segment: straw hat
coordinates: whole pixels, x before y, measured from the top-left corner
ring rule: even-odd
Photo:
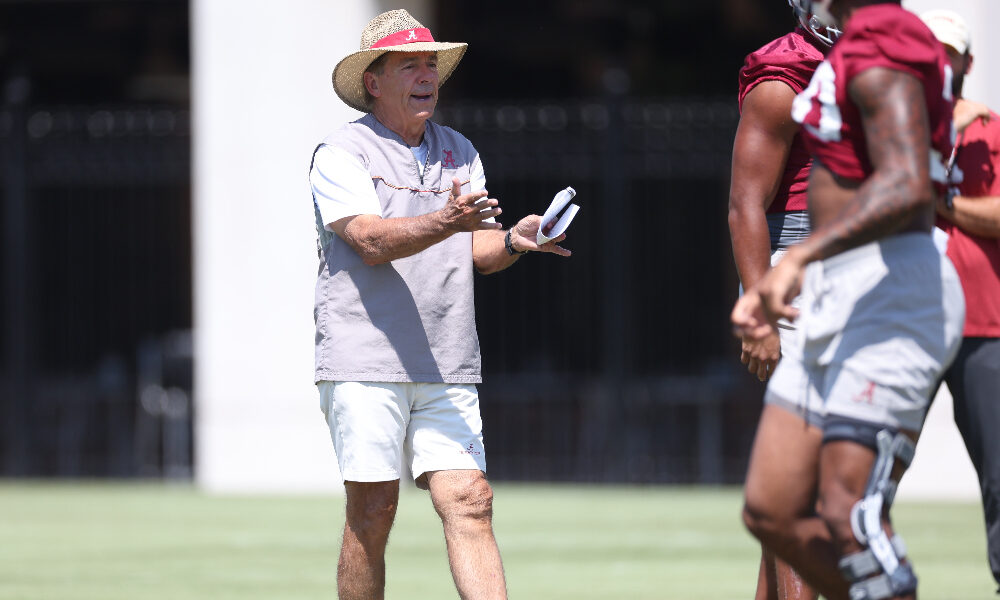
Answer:
[[[332,76],[334,90],[345,103],[361,112],[368,112],[363,74],[370,64],[387,52],[438,52],[439,86],[444,84],[462,58],[467,47],[467,43],[447,43],[434,41],[431,32],[409,14],[406,10],[401,9],[382,13],[371,20],[364,29],[361,36],[360,50],[345,57],[335,67]]]

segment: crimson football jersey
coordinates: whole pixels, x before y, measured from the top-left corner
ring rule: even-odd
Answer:
[[[951,70],[943,46],[917,16],[897,4],[886,3],[866,6],[855,11],[845,30],[824,61],[817,69],[807,89],[798,96],[793,105],[793,118],[803,125],[804,138],[813,157],[838,176],[853,180],[864,180],[873,173],[859,111],[847,90],[853,78],[870,68],[882,67],[907,73],[919,79],[923,86],[931,136],[931,177],[943,192],[946,179],[945,163],[952,149],[952,109]]]
[[[823,59],[823,52],[815,45],[810,35],[800,27],[769,43],[747,56],[739,75],[739,105],[741,112],[746,95],[761,82],[768,81],[780,81],[788,85],[797,95],[806,89],[815,70]],[[779,187],[767,212],[776,213],[807,210],[807,194],[809,171],[813,160],[802,139],[801,133],[797,133],[793,140]]]

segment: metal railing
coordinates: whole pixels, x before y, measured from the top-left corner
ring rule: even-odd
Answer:
[[[0,474],[19,476],[120,477],[139,475],[188,476],[191,468],[190,410],[178,415],[178,392],[190,396],[190,353],[173,352],[175,333],[191,326],[190,217],[190,129],[188,111],[162,106],[43,107],[27,105],[16,80],[8,86],[8,103],[0,113],[0,164],[4,164],[0,226],[5,234],[0,279],[0,321],[6,333],[0,364],[0,414],[4,441],[0,444]],[[152,349],[188,371],[187,375],[163,374],[169,403],[151,401],[149,369],[142,362]]]

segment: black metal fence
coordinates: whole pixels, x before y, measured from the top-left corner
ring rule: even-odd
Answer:
[[[729,332],[728,314],[737,293],[726,221],[731,148],[739,113],[731,98],[630,99],[613,96],[568,105],[555,104],[440,107],[439,120],[463,132],[476,146],[484,161],[490,195],[499,198],[509,225],[526,213],[543,211],[556,191],[572,184],[581,208],[564,244],[575,252],[570,260],[530,254],[509,271],[477,280],[477,313],[484,360],[484,384],[480,387],[492,477],[501,479],[648,482],[736,482],[742,478],[759,408],[760,388],[739,368],[737,347]]]
[[[64,476],[75,477],[153,475],[188,476],[191,468],[190,419],[191,362],[190,337],[191,318],[190,129],[188,112],[161,106],[41,107],[27,105],[17,89],[27,84],[15,79],[7,88],[7,104],[0,114],[0,162],[3,166],[2,199],[3,262],[0,268],[0,322],[5,332],[0,367],[2,435],[0,474],[18,476]]]
[[[499,197],[508,219],[543,210],[555,192],[572,184],[582,207],[565,244],[575,252],[571,260],[529,254],[510,271],[477,280],[477,311],[484,358],[483,410],[493,479],[658,482],[725,482],[741,478],[759,404],[759,390],[740,369],[725,319],[736,293],[725,218],[730,151],[737,118],[733,99],[697,98],[639,101],[614,96],[571,104],[442,106],[437,117],[472,139],[483,157],[491,196]],[[188,112],[162,107],[28,107],[11,92],[0,117],[3,260],[0,270],[0,309],[5,341],[0,359],[1,474],[11,476],[189,476],[192,462],[190,136]]]

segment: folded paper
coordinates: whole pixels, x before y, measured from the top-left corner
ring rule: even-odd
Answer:
[[[579,209],[577,204],[569,204],[576,194],[572,187],[568,187],[556,194],[541,220],[536,239],[538,244],[543,244],[563,234],[568,228]]]

